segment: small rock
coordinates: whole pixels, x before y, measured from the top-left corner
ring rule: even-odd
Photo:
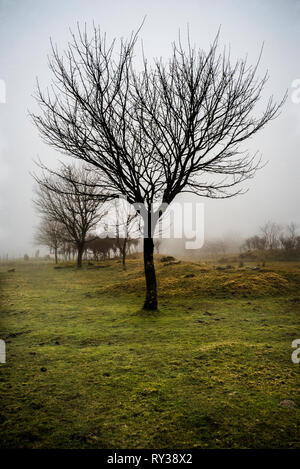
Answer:
[[[285,399],[286,400],[282,400],[279,405],[283,407],[295,408],[296,406],[295,402],[293,400],[289,400]]]
[[[181,261],[172,261],[164,263],[164,267],[170,266],[173,265],[177,265],[181,263]]]
[[[163,262],[168,262],[177,260],[174,258],[176,257],[170,256],[163,256],[160,261]]]

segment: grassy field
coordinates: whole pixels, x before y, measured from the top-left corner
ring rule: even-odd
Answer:
[[[300,448],[299,427],[300,408],[299,385],[299,366],[291,361],[291,341],[300,337],[300,263],[272,263],[259,271],[236,267],[226,270],[217,270],[211,265],[184,262],[167,266],[157,258],[156,263],[159,282],[159,311],[151,314],[141,311],[144,295],[143,267],[140,259],[129,259],[127,271],[123,271],[119,262],[115,261],[84,267],[80,271],[67,264],[56,270],[51,263],[21,262],[11,265],[0,264],[1,296],[1,337],[7,343],[7,364],[0,364],[0,433],[1,447],[12,448],[277,448]],[[296,407],[284,407],[279,403],[285,399],[294,400]],[[6,272],[14,266],[16,272]]]

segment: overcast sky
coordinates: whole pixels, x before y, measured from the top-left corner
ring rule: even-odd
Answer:
[[[294,0],[209,0],[147,0],[114,0],[110,2],[103,0],[0,0],[0,81],[0,101],[3,101],[3,82],[6,86],[6,103],[0,103],[0,254],[21,255],[34,252],[33,233],[38,220],[32,205],[32,182],[33,161],[38,155],[45,163],[54,165],[62,156],[42,143],[28,116],[28,110],[35,110],[33,95],[37,75],[45,87],[50,81],[50,73],[47,66],[50,36],[62,50],[66,46],[69,38],[69,28],[75,29],[77,22],[91,24],[94,20],[110,38],[128,35],[139,26],[145,14],[147,18],[140,34],[147,59],[157,56],[167,57],[170,50],[170,44],[178,35],[179,28],[184,32],[189,23],[190,35],[193,43],[202,48],[207,48],[221,24],[221,45],[231,45],[232,56],[248,56],[250,63],[256,62],[263,41],[264,50],[260,68],[261,76],[267,68],[271,77],[265,91],[266,99],[271,93],[279,100],[287,89],[289,96],[279,118],[271,123],[249,142],[249,149],[260,151],[268,164],[247,185],[249,192],[245,195],[229,200],[205,200],[205,236],[226,234],[232,232],[246,236],[254,233],[265,220],[273,220],[281,223],[296,222],[300,225],[299,203],[300,199],[299,171],[300,105],[292,102],[292,82],[300,76],[299,40],[300,36],[300,1]]]

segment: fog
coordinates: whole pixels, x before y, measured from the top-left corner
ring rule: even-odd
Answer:
[[[299,204],[300,194],[299,175],[300,105],[292,102],[292,82],[300,76],[300,63],[298,51],[298,42],[300,27],[300,2],[295,0],[284,1],[256,0],[251,2],[230,0],[200,1],[118,1],[86,0],[40,1],[0,0],[0,78],[5,85],[6,95],[0,105],[0,255],[15,256],[34,253],[33,236],[38,219],[32,205],[34,160],[39,156],[44,163],[54,167],[64,157],[42,143],[28,115],[28,110],[37,110],[33,95],[37,75],[43,88],[49,84],[51,75],[47,63],[51,37],[62,51],[70,38],[69,28],[75,30],[76,23],[99,24],[109,37],[126,37],[141,24],[142,19],[146,14],[146,20],[140,34],[145,55],[150,61],[152,57],[168,57],[171,42],[177,38],[179,27],[184,35],[188,24],[192,43],[204,49],[208,47],[221,24],[220,45],[230,45],[232,58],[248,55],[249,64],[256,62],[263,42],[264,46],[259,72],[262,77],[267,68],[270,76],[263,96],[273,95],[279,101],[287,89],[289,94],[280,116],[247,143],[247,148],[253,152],[259,151],[267,164],[249,181],[243,186],[248,190],[247,194],[226,200],[201,199],[204,204],[204,226],[205,238],[234,236],[242,238],[254,234],[267,219],[284,224],[294,221],[300,225]],[[188,195],[183,195],[181,200],[189,200]]]

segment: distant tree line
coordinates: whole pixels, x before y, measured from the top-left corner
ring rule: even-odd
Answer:
[[[88,260],[100,261],[116,257],[122,257],[122,262],[125,263],[126,255],[134,253],[137,249],[140,242],[139,238],[129,239],[125,240],[123,237],[118,239],[109,234],[103,233],[96,235],[91,233],[87,235],[83,249],[83,259]],[[38,228],[35,238],[35,242],[49,248],[50,254],[54,255],[56,265],[60,259],[64,261],[74,261],[77,257],[78,254],[76,245],[74,242],[66,240],[64,237],[63,229],[61,232],[51,228],[51,224],[46,223],[43,219]],[[126,248],[122,250],[122,248],[126,241]]]
[[[137,236],[139,232],[138,226],[134,222],[136,218],[136,213],[118,210],[115,201],[114,206],[109,207],[103,201],[99,187],[97,176],[84,167],[67,166],[63,165],[60,169],[59,173],[53,174],[50,170],[46,170],[42,177],[37,178],[36,197],[34,201],[37,211],[41,216],[41,220],[35,235],[35,244],[47,246],[53,255],[57,264],[60,255],[64,260],[72,260],[77,259],[77,267],[81,268],[83,256],[87,259],[102,260],[115,256],[121,256],[124,269],[125,266],[126,255],[136,249],[139,243]],[[115,219],[111,224],[114,229],[114,234],[103,232],[100,236],[95,232],[101,222],[107,221],[108,211],[116,213]]]
[[[205,240],[204,244],[200,249],[194,250],[186,249],[186,243],[187,239],[159,239],[162,252],[193,260],[202,260],[227,261],[232,257],[240,256],[242,260],[257,260],[264,263],[267,259],[280,260],[296,260],[300,259],[300,235],[296,223],[292,222],[286,225],[268,221],[258,229],[258,233],[248,238],[244,239],[237,233],[228,234],[224,236],[214,237],[210,237]]]
[[[300,236],[297,230],[297,225],[293,222],[285,226],[269,221],[260,228],[260,233],[246,239],[242,247],[243,255],[242,253],[243,258],[252,253],[260,254],[264,258],[281,259],[292,260],[296,260],[300,258]]]

